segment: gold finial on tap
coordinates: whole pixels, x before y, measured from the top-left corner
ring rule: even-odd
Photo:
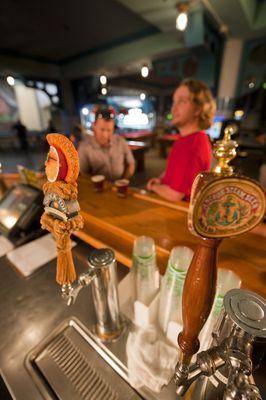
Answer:
[[[236,125],[232,124],[227,126],[224,131],[224,138],[218,141],[214,144],[214,148],[213,152],[214,156],[218,161],[218,164],[211,171],[220,176],[229,176],[233,174],[233,167],[227,164],[236,157],[236,149],[238,146],[237,142],[231,139],[232,134],[236,133],[237,129]]]

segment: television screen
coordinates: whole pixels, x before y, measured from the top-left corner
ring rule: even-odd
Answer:
[[[18,185],[10,190],[2,199],[0,202],[0,222],[6,229],[11,230],[25,211],[34,201],[38,195],[38,191],[28,186],[22,185]]]

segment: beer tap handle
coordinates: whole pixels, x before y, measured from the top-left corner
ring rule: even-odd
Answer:
[[[199,343],[198,336],[205,322],[208,317],[212,307],[214,299],[216,287],[217,269],[216,263],[217,255],[217,249],[221,241],[220,239],[202,239],[196,250],[187,274],[186,279],[184,284],[182,306],[183,330],[178,337],[178,343],[183,354],[181,361],[186,364],[189,364],[193,354],[197,352],[199,348]]]
[[[266,208],[265,195],[261,187],[256,182],[244,177],[239,177],[233,173],[233,168],[228,164],[236,155],[237,143],[231,139],[231,134],[235,132],[233,127],[227,127],[223,140],[216,142],[214,155],[217,159],[218,163],[211,173],[201,174],[194,180],[188,217],[189,228],[192,233],[200,237],[200,243],[196,250],[184,283],[182,305],[183,330],[178,337],[178,343],[181,350],[181,356],[178,370],[183,380],[187,370],[184,365],[189,365],[192,355],[198,351],[199,347],[198,335],[209,315],[213,304],[216,288],[217,267],[216,262],[218,246],[223,238],[230,238],[249,231],[262,220]],[[245,215],[238,214],[235,210],[246,209]],[[255,205],[248,204],[251,197]]]

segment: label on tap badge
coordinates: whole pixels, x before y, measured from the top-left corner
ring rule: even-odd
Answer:
[[[265,195],[262,188],[255,181],[246,178],[227,177],[217,179],[205,186],[198,194],[195,200],[192,217],[194,229],[198,235],[209,238],[218,238],[235,236],[246,232],[255,227],[261,220],[265,212]]]

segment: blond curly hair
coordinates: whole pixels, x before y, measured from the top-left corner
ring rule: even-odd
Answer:
[[[211,92],[205,83],[201,81],[193,79],[184,79],[179,86],[186,86],[190,92],[192,96],[192,100],[201,110],[199,117],[199,129],[208,129],[212,125],[213,121],[216,111],[216,104]]]

